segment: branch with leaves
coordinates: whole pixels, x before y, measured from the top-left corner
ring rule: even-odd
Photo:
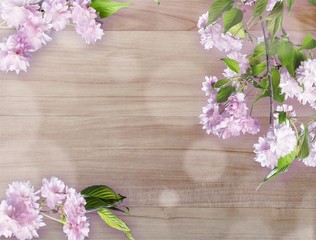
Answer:
[[[6,192],[6,199],[1,202],[0,207],[0,235],[7,238],[12,237],[21,240],[31,239],[39,237],[38,230],[45,225],[43,218],[45,217],[50,220],[60,223],[68,240],[83,240],[89,237],[89,220],[87,217],[88,213],[97,212],[102,220],[110,227],[118,230],[124,232],[128,239],[134,240],[130,229],[124,221],[112,212],[117,211],[128,214],[129,209],[123,205],[123,201],[126,197],[116,193],[109,187],[102,185],[93,186],[86,188],[79,193],[74,189],[65,185],[65,183],[53,176],[50,180],[43,178],[41,190],[36,192],[29,181],[25,182],[12,182]]]
[[[266,182],[279,174],[287,171],[295,160],[301,161],[307,166],[316,167],[316,114],[311,115],[309,120],[305,121],[306,116],[297,116],[293,107],[285,104],[287,99],[295,99],[303,105],[308,104],[312,109],[316,110],[316,60],[313,53],[316,46],[316,41],[311,34],[307,34],[302,43],[296,43],[292,41],[283,26],[284,13],[290,14],[296,0],[215,0],[208,11],[200,17],[198,24],[201,43],[207,51],[214,48],[227,53],[227,57],[222,59],[227,67],[223,73],[223,79],[219,79],[215,76],[206,77],[202,89],[208,98],[208,104],[203,108],[203,112],[200,116],[200,122],[208,134],[214,134],[224,139],[247,133],[256,134],[260,131],[260,124],[252,115],[252,111],[258,101],[269,97],[269,122],[270,128],[265,137],[259,137],[258,143],[254,144],[255,160],[260,163],[262,167],[267,167],[273,169],[262,182]],[[243,40],[248,40],[253,43],[254,47],[252,54],[242,54]],[[262,35],[256,36],[252,33],[253,27],[258,25],[262,28]],[[250,19],[244,19],[244,12],[252,12]],[[247,100],[253,98],[250,110],[247,105]],[[316,1],[308,0],[312,5],[316,6]],[[254,96],[249,93],[256,91]]]

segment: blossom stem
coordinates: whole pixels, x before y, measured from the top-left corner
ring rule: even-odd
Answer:
[[[271,125],[273,121],[273,112],[274,108],[273,95],[273,89],[271,73],[270,65],[269,60],[270,60],[269,49],[269,45],[267,33],[266,26],[264,21],[262,21],[262,16],[260,16],[261,26],[262,28],[265,45],[266,53],[267,74],[268,80],[269,81],[270,93],[269,100],[270,98],[270,111],[269,124]]]
[[[63,221],[59,220],[48,215],[42,212],[41,213],[42,215],[52,220],[62,224],[63,226],[65,223]]]
[[[13,27],[4,26],[0,25],[0,29],[17,29]]]

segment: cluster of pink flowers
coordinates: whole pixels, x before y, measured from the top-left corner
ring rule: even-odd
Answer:
[[[40,207],[38,203],[39,197],[38,192],[34,192],[34,188],[30,182],[13,182],[9,187],[6,192],[6,200],[1,201],[0,210],[0,235],[8,238],[13,236],[21,240],[31,239],[38,236],[37,230],[41,227],[45,225],[42,220],[43,217],[40,213]]]
[[[89,229],[89,223],[87,218],[85,215],[86,212],[85,207],[86,202],[82,195],[78,193],[74,189],[67,186],[60,180],[53,176],[50,180],[44,179],[42,181],[42,187],[40,191],[34,192],[34,188],[30,182],[13,182],[9,187],[6,193],[7,199],[2,201],[0,207],[0,236],[3,236],[7,238],[13,236],[20,240],[24,240],[31,239],[35,237],[39,237],[37,231],[39,228],[45,226],[42,219],[45,212],[49,211],[50,212],[58,213],[61,215],[60,219],[55,220],[64,224],[63,228],[64,232],[67,236],[68,240],[83,240],[88,237]],[[42,199],[40,200],[39,194],[41,194]]]
[[[98,16],[95,10],[90,6],[91,0],[5,0],[0,1],[0,15],[7,25],[16,29],[16,33],[4,39],[0,44],[0,70],[5,72],[12,71],[18,72],[27,70],[32,53],[42,48],[47,42],[51,40],[50,34],[52,30],[59,31],[65,28],[67,24],[71,23],[76,24],[76,30],[88,44],[94,43],[104,35],[101,24],[97,22]]]
[[[241,40],[236,36],[234,36],[228,32],[228,33],[224,34],[221,25],[217,23],[215,24],[211,24],[207,25],[208,19],[208,12],[204,14],[199,18],[198,26],[199,30],[200,31],[198,31],[201,36],[201,43],[204,47],[207,50],[211,49],[214,47],[221,51],[229,52],[234,51],[240,51],[242,48],[242,40]]]
[[[218,91],[216,88],[214,91],[214,85],[217,81],[217,77],[206,77],[206,81],[203,83],[203,89],[208,97],[208,105],[203,108],[203,112],[200,116],[200,122],[208,134],[212,133],[224,139],[230,138],[232,136],[237,136],[241,134],[249,133],[254,134],[258,133],[260,129],[258,121],[249,116],[247,106],[245,100],[245,95],[242,93],[237,93],[229,97],[227,102],[222,104],[217,103],[216,99]]]
[[[301,63],[300,67],[296,71],[296,79],[290,76],[290,75],[286,69],[282,69],[281,78],[280,86],[283,92],[286,96],[291,98],[296,97],[304,106],[308,102],[310,106],[316,109],[316,59],[309,59]]]
[[[278,165],[278,159],[287,155],[291,153],[295,148],[297,144],[297,138],[294,130],[290,126],[290,124],[288,120],[281,124],[278,124],[277,117],[278,119],[278,114],[275,114],[276,119],[274,123],[274,126],[270,128],[266,136],[264,137],[259,137],[258,143],[253,145],[255,149],[254,151],[256,154],[255,161],[260,162],[262,167],[268,167],[272,169]],[[295,117],[295,113],[292,106],[285,105],[276,107],[277,112],[285,112],[289,116]]]
[[[310,33],[298,47],[289,38],[282,26],[270,27],[283,16],[283,11],[278,10],[286,6],[289,12],[295,2],[291,1],[273,0],[262,1],[250,0],[233,1],[225,0],[215,0],[209,9],[214,15],[210,17],[215,20],[210,24],[208,12],[199,17],[198,25],[201,45],[207,50],[214,48],[226,53],[227,57],[223,59],[227,66],[223,73],[224,79],[219,80],[214,76],[205,78],[202,89],[208,98],[208,102],[200,116],[200,122],[207,133],[216,135],[224,139],[246,133],[255,134],[260,130],[258,122],[250,116],[245,98],[254,88],[257,92],[253,97],[252,107],[261,99],[269,96],[270,128],[265,136],[259,137],[258,141],[254,146],[255,160],[265,167],[273,169],[264,182],[288,168],[294,160],[300,160],[307,166],[316,167],[316,115],[309,122],[305,123],[296,114],[292,106],[285,105],[274,107],[274,102],[282,103],[288,98],[295,98],[304,105],[307,103],[316,110],[316,59],[312,59],[312,53],[316,47],[316,41]],[[246,55],[241,52],[243,45],[243,38],[247,37],[252,43],[256,39],[258,43],[252,54]],[[251,26],[260,23],[263,33],[262,37],[258,37],[250,32]],[[244,15],[251,7],[253,15],[248,22],[243,22]],[[284,54],[285,51],[294,51],[293,56]],[[219,9],[221,4],[227,4],[227,9]],[[267,44],[272,51],[266,52]],[[272,46],[271,42],[275,42],[276,47]],[[224,25],[225,32],[220,24]],[[261,21],[266,17],[267,21]]]

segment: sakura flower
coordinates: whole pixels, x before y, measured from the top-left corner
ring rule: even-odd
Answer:
[[[302,84],[307,88],[311,87],[314,85],[316,85],[316,59],[309,59],[301,63],[300,67],[296,70],[296,74],[298,82]]]
[[[209,104],[203,108],[203,112],[200,116],[200,125],[201,123],[208,134],[212,133],[224,139],[240,135],[241,133],[245,134],[246,133],[256,134],[260,129],[258,122],[250,117],[248,114],[248,109],[246,105],[245,99],[245,95],[242,93],[238,93],[229,97],[228,101],[224,104],[218,104],[216,101],[217,90],[213,90],[210,94],[208,100]]]
[[[238,62],[240,70],[239,69],[239,74],[235,72],[228,68],[224,70],[224,74],[223,72],[224,77],[228,78],[232,78],[239,75],[244,74],[245,74],[248,68],[250,68],[249,60],[247,59],[247,55],[244,55],[239,52],[233,52],[229,54],[228,53],[227,57],[234,60]]]
[[[255,149],[254,151],[256,154],[255,161],[260,162],[261,166],[265,167],[273,168],[277,166],[277,160],[282,157],[286,156],[294,150],[297,144],[297,141],[295,133],[292,128],[285,124],[279,124],[275,123],[274,127],[268,131],[266,137],[259,137],[259,142],[253,145]]]
[[[47,205],[50,209],[54,209],[57,203],[58,204],[62,204],[62,200],[64,200],[66,196],[65,191],[65,185],[62,181],[55,177],[53,177],[49,180],[48,181],[45,177],[42,181],[43,187],[42,185],[41,192],[41,196],[47,199],[46,200]]]
[[[199,29],[199,33],[201,36],[201,43],[204,47],[204,48],[208,50],[213,48],[214,47],[215,47],[221,51],[229,52],[234,51],[240,51],[242,47],[242,41],[236,37],[232,36],[232,34],[228,33],[225,34],[221,32],[221,27],[218,23],[206,25],[208,21],[208,13],[204,13],[199,19],[198,25]]]
[[[66,199],[64,205],[64,210],[66,217],[66,222],[63,228],[64,234],[65,232],[69,240],[84,240],[87,236],[88,238],[89,228],[89,223],[85,215],[86,212],[85,207],[86,202],[85,201],[81,194],[77,193],[74,189],[71,188],[67,190],[67,194]]]
[[[245,99],[245,95],[242,93],[238,93],[229,97],[227,106],[225,109],[226,112],[232,115],[237,118],[240,118],[246,115],[247,115],[247,111],[248,109],[246,105]]]
[[[27,38],[28,43],[31,52],[34,52],[38,50],[49,41],[52,39],[48,36],[48,33],[50,29],[50,27],[39,14],[36,18],[35,16],[30,19],[26,21],[22,28],[18,31],[22,34]]]
[[[82,1],[75,1],[73,2],[72,13],[72,20],[76,25],[76,30],[78,34],[82,36],[85,41],[89,44],[94,43],[99,39],[101,39],[104,34],[104,33],[101,27],[101,24],[96,22],[97,14],[96,15],[96,10],[88,6],[89,2],[90,1],[84,0],[80,0]]]
[[[240,119],[240,123],[242,130],[240,130],[244,133],[242,134],[249,133],[253,135],[257,134],[260,130],[260,126],[259,122],[255,119],[254,119],[249,116],[247,116]]]
[[[225,118],[216,126],[215,126],[214,130],[215,134],[225,139],[229,138],[233,136],[239,136],[242,129],[242,127],[239,123],[239,121],[235,121],[237,120],[232,116],[231,117]]]
[[[52,28],[57,31],[59,31],[65,28],[65,27],[69,22],[71,17],[71,13],[69,7],[69,2],[65,0],[47,0],[42,3],[42,6],[41,6],[44,11],[44,18],[46,22],[52,24]]]
[[[15,236],[17,239],[22,240],[32,239],[34,237],[38,237],[37,230],[41,227],[45,225],[42,221],[42,216],[39,211],[39,205],[37,202],[39,198],[35,192],[33,186],[28,182],[13,182],[9,187],[6,192],[7,199],[2,202],[0,208],[0,235],[11,237],[11,236]]]
[[[1,0],[0,5],[1,14],[1,18],[6,21],[8,26],[17,28],[21,26],[25,23],[27,19],[31,18],[32,16],[33,15],[37,13],[40,7],[38,3],[42,0]]]
[[[205,107],[203,107],[203,111],[201,115],[200,116],[200,124],[202,124],[204,129],[206,130],[207,134],[214,133],[212,134],[216,134],[214,131],[215,128],[223,119],[219,111],[219,106],[211,100],[209,98],[209,102],[211,102]]]
[[[24,35],[20,33],[15,33],[17,34],[12,35],[1,43],[0,44],[0,70],[5,72],[12,71],[16,71],[17,74],[21,71],[26,71],[29,66],[29,62],[31,59],[30,53],[29,52],[31,48],[30,47],[27,39]]]
[[[276,155],[271,149],[270,142],[273,139],[269,139],[268,137],[259,137],[258,143],[253,145],[255,149],[254,151],[256,155],[255,157],[255,161],[260,162],[262,167],[267,167],[272,169],[276,167],[278,163],[278,159]]]
[[[209,77],[205,76],[205,82],[202,83],[202,91],[204,91],[206,96],[209,96],[211,93],[213,86],[218,80],[216,76],[211,76]]]
[[[292,98],[299,95],[303,92],[303,90],[299,85],[297,81],[292,77],[291,76],[287,70],[288,69],[283,68],[280,72],[281,77],[280,82],[280,86],[282,93],[285,93],[286,98],[288,97]]]
[[[309,156],[306,158],[302,160],[305,165],[311,167],[316,167],[316,142],[314,142],[310,144],[310,149]]]
[[[16,221],[10,216],[13,216],[13,210],[14,210],[12,206],[9,206],[7,202],[3,200],[0,205],[0,236],[3,236],[7,238],[12,237],[12,235],[18,231],[18,225]]]
[[[297,141],[295,133],[293,129],[286,124],[282,124],[280,125],[276,124],[273,130],[275,142],[271,146],[271,148],[279,158],[283,157],[292,152],[297,144]]]

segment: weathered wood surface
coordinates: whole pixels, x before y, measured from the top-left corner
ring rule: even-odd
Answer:
[[[300,163],[295,164],[289,173],[255,191],[261,180],[269,171],[253,161],[252,146],[258,136],[247,135],[226,141],[205,134],[198,123],[198,115],[206,101],[200,89],[205,75],[220,75],[223,64],[218,62],[219,52],[205,52],[199,44],[199,37],[194,30],[197,17],[207,9],[210,1],[164,1],[159,8],[149,1],[138,0],[130,11],[126,10],[107,20],[107,28],[113,30],[106,33],[105,38],[94,46],[86,46],[72,30],[54,34],[54,41],[48,44],[44,50],[34,55],[31,68],[27,74],[0,74],[0,188],[2,197],[8,183],[14,180],[30,179],[38,187],[42,177],[57,176],[79,189],[90,184],[103,183],[113,187],[121,193],[128,196],[127,204],[131,207],[132,215],[125,218],[134,231],[137,239],[274,239],[316,239],[316,179],[315,168],[306,168]],[[293,12],[294,19],[290,25],[292,39],[302,39],[308,29],[316,30],[313,21],[303,22],[299,16],[303,14],[314,16],[304,1],[298,1],[297,8]],[[94,218],[97,225],[93,227],[91,239],[123,239],[122,235],[110,231]],[[63,234],[58,231],[59,225],[55,225],[43,231],[40,239],[63,239]],[[267,127],[266,102],[261,102],[254,114],[264,123],[262,134]],[[301,114],[313,113],[308,107],[297,110]],[[0,36],[6,35],[8,31],[1,31]]]

